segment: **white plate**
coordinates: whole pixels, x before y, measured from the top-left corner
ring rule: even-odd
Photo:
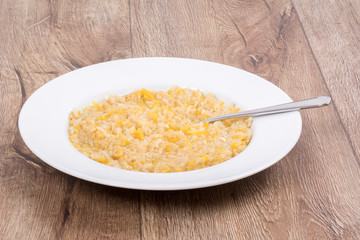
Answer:
[[[175,190],[199,188],[228,183],[254,174],[271,166],[285,156],[297,142],[301,132],[302,124],[300,113],[294,112],[255,118],[252,125],[253,137],[247,148],[237,156],[223,163],[203,169],[178,173],[146,173],[123,170],[104,165],[88,158],[76,150],[69,141],[67,130],[69,113],[75,107],[81,107],[112,93],[121,95],[140,88],[145,88],[155,90],[164,90],[176,85],[183,87],[198,88],[204,92],[211,92],[226,102],[234,102],[243,110],[247,110],[292,101],[288,95],[271,83],[255,75],[239,69],[215,63],[189,59],[167,58],[140,58],[107,62],[85,67],[61,76],[49,82],[36,91],[25,103],[20,113],[19,120],[19,127],[22,138],[28,147],[42,160],[53,167],[65,173],[88,181],[111,186],[135,189],[158,190]]]

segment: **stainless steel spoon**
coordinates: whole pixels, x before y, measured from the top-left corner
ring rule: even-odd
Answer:
[[[293,102],[278,105],[262,108],[253,110],[245,111],[237,113],[229,114],[212,118],[207,119],[202,122],[212,122],[220,120],[230,119],[233,118],[248,117],[252,117],[266,115],[282,113],[287,112],[301,110],[299,109],[312,108],[319,107],[327,105],[331,102],[331,98],[327,96],[322,96],[314,98],[305,100],[304,100]]]

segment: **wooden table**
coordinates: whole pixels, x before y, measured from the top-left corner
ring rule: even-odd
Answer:
[[[205,0],[105,1],[1,0],[0,5],[0,151],[0,239],[360,239],[360,40],[360,1],[281,0],[237,1]],[[150,56],[184,57],[218,62],[247,70],[267,79],[281,88],[296,100],[327,94],[333,98],[332,104],[325,108],[302,111],[303,132],[295,148],[280,162],[268,169],[251,177],[225,185],[203,189],[173,192],[157,192],[120,189],[82,181],[58,171],[44,163],[25,146],[19,134],[17,118],[24,101],[38,88],[59,75],[92,64],[117,59]]]

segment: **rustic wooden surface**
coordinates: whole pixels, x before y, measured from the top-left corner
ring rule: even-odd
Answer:
[[[360,239],[360,73],[360,1],[267,0],[251,1],[220,0],[154,1],[109,1],[1,0],[0,5],[0,234],[0,239]],[[276,84],[296,100],[321,95],[331,95],[334,101],[329,107],[302,112],[303,132],[297,145],[284,159],[270,168],[251,177],[225,185],[204,189],[175,192],[156,192],[119,189],[86,182],[64,174],[45,164],[26,148],[19,134],[17,120],[21,106],[34,91],[55,77],[87,65],[110,60],[145,56],[164,56],[202,59],[231,65],[257,74]]]

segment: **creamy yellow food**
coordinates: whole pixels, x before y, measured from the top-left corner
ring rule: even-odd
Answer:
[[[252,122],[251,118],[243,118],[234,120],[218,121],[210,124],[200,122],[208,118],[240,111],[232,105],[227,105],[217,99],[210,93],[205,95],[200,91],[174,87],[167,91],[151,91],[142,89],[123,96],[111,95],[99,102],[93,102],[91,106],[86,107],[81,110],[73,110],[69,117],[69,139],[75,148],[90,158],[106,165],[134,171],[167,173],[172,172],[179,172],[199,169],[221,163],[233,157],[243,151],[250,142],[252,135],[251,126]]]

